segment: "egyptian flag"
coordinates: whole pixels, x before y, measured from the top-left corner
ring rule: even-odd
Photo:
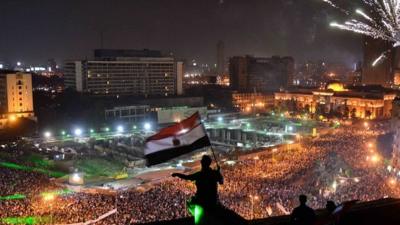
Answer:
[[[182,155],[207,146],[211,145],[210,141],[207,135],[204,127],[201,121],[200,116],[197,111],[195,114],[177,124],[165,128],[161,130],[156,134],[150,137],[146,140],[145,149],[144,153],[147,160],[147,166],[149,166],[161,163]]]

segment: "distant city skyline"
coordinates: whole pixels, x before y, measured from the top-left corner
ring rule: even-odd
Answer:
[[[308,60],[323,60],[343,63],[349,66],[362,59],[362,40],[361,36],[339,31],[329,27],[329,23],[334,19],[341,18],[330,8],[317,0],[303,1],[286,0],[282,1],[272,1],[252,0],[251,2],[240,0],[172,0],[168,1],[156,0],[140,0],[132,1],[122,0],[112,4],[105,0],[92,0],[84,1],[64,0],[56,1],[44,0],[39,4],[33,1],[23,0],[3,0],[0,17],[3,31],[0,35],[0,61],[16,62],[21,61],[31,65],[46,62],[50,57],[58,60],[91,58],[93,49],[100,48],[135,49],[158,49],[166,53],[173,52],[177,58],[190,60],[195,59],[202,63],[213,65],[217,61],[216,50],[218,41],[223,40],[225,47],[225,57],[249,54],[256,56],[293,56],[297,62]]]

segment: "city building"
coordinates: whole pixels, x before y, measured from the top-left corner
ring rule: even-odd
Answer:
[[[150,111],[150,106],[148,105],[137,105],[133,106],[115,107],[113,109],[109,109],[105,110],[105,120],[108,121],[114,121],[123,122],[136,123],[144,121],[148,118],[148,114]]]
[[[110,102],[109,99],[105,100],[101,100],[104,98],[96,97],[97,102],[107,106],[104,110],[105,121],[112,122],[116,122],[139,123],[145,121],[155,121],[159,120],[163,123],[172,123],[178,118],[182,118],[194,111],[204,111],[204,107],[207,110],[204,106],[204,101],[203,97],[188,97],[184,96],[144,98],[133,98],[127,96],[119,98],[118,102],[114,101]],[[173,118],[166,119],[165,114],[172,112],[171,115],[174,114]],[[179,117],[176,115],[185,115]]]
[[[306,112],[319,115],[328,114],[347,117],[373,119],[386,118],[390,118],[392,114],[393,101],[397,95],[389,90],[381,88],[368,86],[350,87],[353,89],[346,89],[343,84],[335,82],[329,84],[323,89],[297,89],[289,91],[279,92],[275,92],[275,106],[289,111]]]
[[[101,49],[95,51],[95,59],[89,60],[67,61],[64,66],[64,78],[66,88],[71,88],[79,92],[88,93],[94,95],[111,95],[116,96],[121,95],[144,96],[173,96],[183,94],[183,62],[178,61],[172,57],[163,57],[159,51],[142,50],[113,50]]]
[[[398,73],[400,61],[398,57],[399,57],[398,50],[392,48],[392,44],[386,41],[381,40],[368,37],[364,37],[363,44],[363,49],[364,55],[362,77],[362,85],[380,85],[385,87],[389,87],[393,86],[395,73]],[[384,56],[381,54],[385,52]]]
[[[225,57],[224,52],[225,48],[224,43],[223,41],[218,41],[217,46],[217,75],[219,76],[223,76],[225,72]]]
[[[239,93],[237,92],[232,94],[232,102],[233,106],[241,112],[246,114],[253,113],[264,113],[273,108],[274,104],[274,94],[260,93],[249,92],[247,93]]]
[[[25,118],[33,120],[36,120],[34,113],[33,103],[32,84],[32,78],[31,74],[13,71],[6,71],[2,70],[4,71],[0,71],[0,128],[4,128],[9,123],[15,122],[19,118]]]
[[[249,56],[235,56],[230,59],[229,71],[230,77],[230,84],[233,90],[242,91],[253,91],[262,92],[275,91],[283,88],[287,88],[293,85],[294,65],[294,59],[291,57],[282,57],[274,56],[270,58],[265,58]]]

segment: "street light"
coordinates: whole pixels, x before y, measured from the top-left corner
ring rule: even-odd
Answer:
[[[51,132],[47,131],[45,132],[43,133],[45,134],[43,134],[46,139],[51,138],[52,135]]]
[[[147,131],[151,130],[151,124],[149,122],[145,122],[147,123],[144,123],[144,129]]]
[[[80,136],[81,136],[83,132],[82,129],[78,128],[77,127],[74,131],[75,136],[79,137]]]
[[[218,122],[223,122],[223,117],[220,116],[217,118]]]
[[[124,132],[124,127],[122,125],[118,125],[120,126],[117,126],[117,132],[120,133]]]
[[[15,122],[17,119],[17,117],[15,115],[11,115],[10,117],[9,115],[9,119],[11,122]]]

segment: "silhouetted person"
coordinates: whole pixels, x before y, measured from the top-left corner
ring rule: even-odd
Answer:
[[[334,212],[337,206],[336,205],[333,201],[327,201],[326,206],[326,210],[331,214]]]
[[[200,205],[204,210],[204,214],[197,223],[195,217],[195,223],[199,225],[242,225],[247,224],[246,220],[241,217],[233,211],[225,207],[221,204],[219,204],[218,197],[218,184],[223,184],[223,178],[220,172],[219,166],[215,171],[210,166],[212,161],[210,157],[206,155],[204,155],[201,161],[201,167],[202,167],[200,171],[190,175],[188,175],[177,173],[172,174],[173,177],[178,177],[185,180],[195,181],[197,191],[195,195],[188,203],[188,208],[190,212],[194,205]]]
[[[291,224],[296,225],[313,225],[314,221],[315,223],[316,216],[314,210],[306,205],[307,199],[308,198],[304,195],[300,195],[299,198],[300,206],[296,207],[293,211],[291,215]]]
[[[327,201],[325,209],[319,215],[317,221],[313,224],[318,225],[332,225],[336,224],[336,219],[333,213],[335,210],[337,206],[336,205],[333,201]]]
[[[185,180],[195,181],[195,186],[196,184],[197,191],[195,195],[192,199],[191,203],[198,204],[205,208],[215,207],[218,202],[218,183],[222,185],[223,183],[223,178],[220,172],[220,168],[218,166],[217,170],[213,170],[210,166],[212,161],[208,155],[203,155],[201,162],[201,167],[202,167],[200,171],[190,175],[188,175],[177,173],[172,174],[173,177],[178,177]]]

